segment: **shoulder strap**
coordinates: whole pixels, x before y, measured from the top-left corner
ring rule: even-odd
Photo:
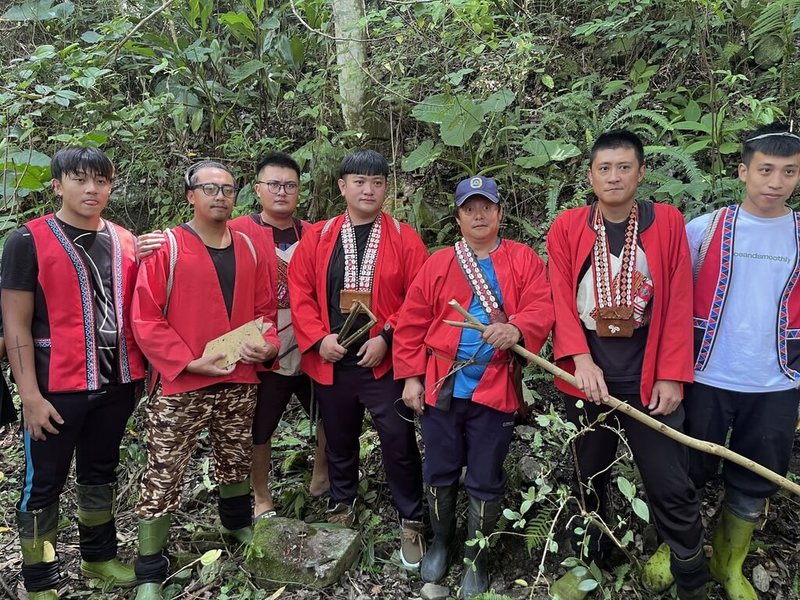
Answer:
[[[249,248],[254,261],[258,265],[258,259],[257,254],[251,239],[244,233],[240,231],[237,231],[238,234],[241,235],[244,240]]]
[[[694,280],[696,281],[699,273],[705,260],[707,252],[722,217],[725,209],[724,207],[716,210],[713,215],[705,231],[703,241],[699,250],[698,259],[694,269]]]
[[[165,229],[164,232],[169,250],[169,267],[166,291],[166,299],[163,311],[163,316],[166,316],[170,298],[174,282],[174,276],[178,255],[178,247],[175,235],[171,229]]]

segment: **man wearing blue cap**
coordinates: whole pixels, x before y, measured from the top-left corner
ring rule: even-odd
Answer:
[[[503,467],[514,429],[514,413],[521,404],[521,365],[509,349],[518,342],[536,353],[548,336],[554,317],[544,262],[528,246],[498,237],[503,212],[495,180],[477,176],[459,182],[455,194],[456,219],[463,237],[452,247],[439,250],[425,263],[409,289],[394,334],[393,353],[395,378],[404,379],[403,401],[420,415],[425,452],[423,476],[428,486],[428,501],[434,540],[421,562],[421,578],[431,583],[445,577],[455,534],[455,510],[461,467],[467,467],[464,485],[469,496],[468,539],[473,539],[479,530],[485,537],[493,532],[507,483]],[[488,551],[476,544],[465,548],[465,555],[471,562],[462,579],[462,598],[471,598],[488,590]],[[487,327],[484,332],[448,326],[443,319],[463,320],[448,303],[454,298]]]

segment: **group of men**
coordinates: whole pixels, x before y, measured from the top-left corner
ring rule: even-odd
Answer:
[[[642,478],[655,525],[664,543],[644,566],[645,585],[662,592],[675,581],[679,599],[705,598],[709,572],[732,600],[757,598],[742,570],[756,520],[776,486],[738,466],[725,465],[726,500],[715,532],[710,566],[704,554],[699,492],[719,464],[603,405],[610,394],[679,431],[722,444],[730,433],[730,447],[781,474],[788,468],[798,403],[800,314],[794,287],[800,275],[800,216],[785,205],[800,180],[800,137],[781,126],[768,126],[745,139],[739,176],[747,188],[744,201],[686,223],[676,208],[636,198],[645,170],[643,143],[627,130],[600,135],[592,148],[589,177],[597,201],[566,211],[555,220],[547,237],[548,265],[528,246],[499,237],[505,207],[495,180],[478,175],[464,180],[456,187],[454,214],[462,238],[429,256],[417,232],[383,211],[390,165],[378,152],[363,149],[344,158],[338,185],[347,206],[342,214],[311,226],[295,217],[301,169],[287,154],[270,154],[258,164],[256,187],[263,211],[230,220],[237,191],[234,175],[223,163],[201,160],[186,171],[183,185],[194,216],[186,224],[139,238],[100,217],[110,194],[114,167],[100,150],[67,148],[52,157],[52,176],[61,209],[25,224],[7,239],[2,262],[2,309],[9,360],[22,403],[26,468],[17,514],[25,586],[31,599],[54,599],[60,574],[55,546],[60,497],[74,453],[82,572],[110,584],[137,586],[137,600],[161,599],[171,514],[179,507],[182,478],[200,431],[208,428],[219,492],[219,513],[223,534],[248,542],[254,521],[276,515],[269,489],[270,440],[293,394],[320,425],[310,493],[329,496],[327,517],[330,522],[354,525],[359,477],[359,436],[367,409],[380,440],[386,479],[399,516],[400,560],[429,583],[444,579],[454,554],[457,498],[461,480],[468,496],[467,539],[492,534],[501,511],[507,480],[503,469],[521,402],[521,366],[515,345],[537,353],[552,331],[554,356],[577,380],[577,388],[560,381],[568,417],[580,430],[574,442],[579,496],[586,510],[606,518],[606,490],[619,437],[609,424],[623,428]],[[151,394],[145,408],[148,458],[136,511],[139,521],[138,555],[133,570],[117,560],[114,495],[120,441],[148,363],[152,369]],[[483,544],[466,544],[461,596],[472,598],[489,589],[488,548]],[[233,356],[204,352],[207,343],[241,327],[259,329]],[[600,528],[589,527],[573,540],[593,560],[602,561],[613,545]],[[553,598],[583,599],[582,577],[573,570],[550,586]],[[450,300],[456,300],[479,325],[456,327],[444,321],[465,322]],[[423,524],[423,495],[427,500],[433,537],[428,548]],[[425,454],[422,461],[413,427],[418,414]]]

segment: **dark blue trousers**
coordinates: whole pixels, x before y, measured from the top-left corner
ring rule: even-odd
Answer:
[[[359,442],[365,410],[369,410],[380,440],[386,478],[400,518],[418,521],[422,520],[422,487],[421,460],[413,426],[413,413],[401,401],[404,381],[394,381],[391,372],[376,381],[372,369],[359,367],[335,369],[333,386],[315,384],[314,389],[327,439],[326,452],[330,485],[329,495],[334,502],[351,503],[357,496],[360,443]]]
[[[453,398],[448,411],[427,405],[421,419],[422,433],[425,450],[423,473],[425,482],[432,487],[448,487],[458,482],[463,467],[467,466],[464,487],[471,496],[486,501],[496,501],[502,498],[506,485],[506,476],[502,465],[508,452],[514,429],[514,413],[504,413],[467,399]]]

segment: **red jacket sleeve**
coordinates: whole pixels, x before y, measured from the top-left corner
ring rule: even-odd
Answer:
[[[534,353],[538,352],[545,342],[553,326],[554,320],[553,303],[545,265],[541,258],[530,248],[523,246],[522,256],[525,275],[519,294],[518,310],[513,314],[509,315],[509,322],[517,327],[522,332],[522,340],[526,349]]]
[[[428,254],[427,249],[420,237],[411,227],[403,223],[400,230],[402,241],[401,245],[403,253],[403,291],[407,293],[420,270],[428,258]],[[389,316],[386,322],[392,329],[396,328],[397,321],[402,305],[396,312]]]
[[[322,320],[321,302],[328,302],[318,297],[319,291],[316,284],[317,258],[317,250],[319,242],[320,228],[315,226],[305,232],[289,263],[288,276],[289,293],[295,336],[301,353],[308,352],[317,342],[330,333],[329,328]]]
[[[405,300],[397,316],[392,344],[393,367],[395,380],[417,376],[421,377],[425,375],[428,358],[424,341],[427,334],[434,321],[434,315],[437,292],[433,289],[436,278],[430,276],[435,263],[429,261],[421,268],[408,289]]]
[[[143,259],[139,268],[132,303],[131,313],[132,327],[138,345],[148,360],[164,379],[172,382],[184,370],[189,363],[197,358],[181,337],[169,324],[162,313],[167,301],[166,285],[169,266],[169,244],[164,244],[150,256]]]
[[[664,299],[666,306],[656,355],[655,380],[669,380],[689,383],[693,381],[693,320],[692,303],[693,271],[684,220],[679,211],[671,206],[664,206],[669,225],[670,271],[666,273],[665,282],[667,286]]]
[[[573,259],[571,255],[569,238],[570,212],[560,214],[553,223],[547,237],[547,245],[549,273],[555,319],[553,341],[553,350],[555,360],[590,352],[577,310],[575,284],[576,276],[573,272]]]

